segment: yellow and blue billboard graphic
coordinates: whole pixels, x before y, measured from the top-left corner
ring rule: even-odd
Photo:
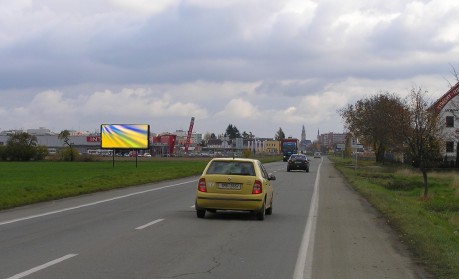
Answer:
[[[147,124],[101,124],[101,148],[108,148],[112,149],[116,148],[135,149],[149,149],[149,138],[150,126]]]

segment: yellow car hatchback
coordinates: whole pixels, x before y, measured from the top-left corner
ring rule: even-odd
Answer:
[[[214,212],[220,210],[251,211],[255,213],[258,220],[264,220],[265,214],[272,215],[273,195],[273,190],[272,181],[276,179],[274,175],[268,173],[263,165],[260,161],[254,159],[232,158],[214,158],[207,165],[198,181],[195,206],[197,217],[204,218],[207,211]]]

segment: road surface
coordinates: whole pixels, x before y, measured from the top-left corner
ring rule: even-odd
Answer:
[[[237,212],[207,213],[205,219],[198,219],[193,206],[197,177],[168,181],[33,205],[0,212],[0,279],[39,278],[53,279],[62,278],[182,278],[186,279],[227,278],[270,278],[274,279],[293,278],[423,278],[423,275],[378,216],[359,196],[347,187],[328,159],[312,159],[310,172],[286,172],[286,163],[280,162],[266,164],[268,171],[276,174],[273,215],[268,215],[264,221],[257,221],[252,214]]]

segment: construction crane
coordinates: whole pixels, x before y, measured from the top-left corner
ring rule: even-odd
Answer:
[[[192,132],[194,124],[194,122],[195,118],[193,117],[192,116],[190,123],[185,144],[185,154],[188,155],[188,151],[191,140]]]

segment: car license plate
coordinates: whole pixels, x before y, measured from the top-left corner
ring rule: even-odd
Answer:
[[[295,162],[295,164],[302,164],[302,162]]]
[[[235,183],[218,183],[218,187],[219,189],[234,190],[240,190],[241,188],[241,184]]]

